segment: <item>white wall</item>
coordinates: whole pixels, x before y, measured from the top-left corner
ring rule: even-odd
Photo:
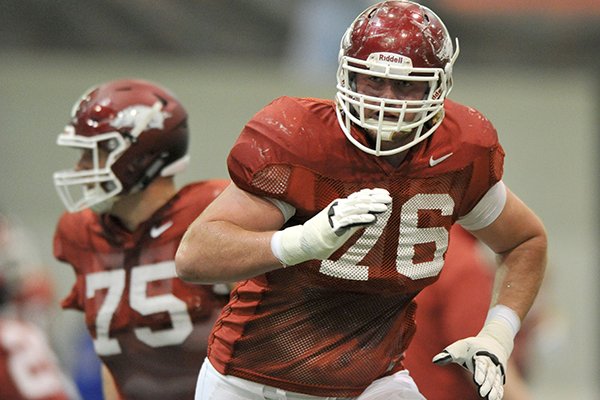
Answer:
[[[592,398],[597,367],[594,355],[598,353],[596,270],[598,231],[596,172],[597,129],[594,125],[599,100],[593,90],[599,86],[586,73],[579,71],[547,71],[492,69],[478,70],[459,65],[455,69],[455,88],[451,97],[481,110],[494,122],[507,153],[505,182],[543,218],[550,236],[550,264],[545,292],[558,316],[548,328],[541,355],[537,355],[533,380],[539,399]],[[249,65],[236,60],[186,60],[90,56],[3,54],[0,61],[0,208],[18,216],[34,233],[44,259],[53,269],[59,296],[65,296],[72,282],[70,267],[56,263],[51,257],[51,238],[55,223],[62,207],[51,182],[52,171],[71,166],[74,156],[54,145],[56,136],[67,121],[71,106],[84,90],[95,83],[120,77],[138,77],[157,81],[172,89],[189,110],[192,133],[192,166],[181,178],[180,182],[226,175],[225,156],[244,122],[270,100],[282,94],[333,97],[334,79],[327,85],[296,81],[277,66],[266,63]],[[69,331],[80,327],[76,313],[57,311],[52,333],[62,357],[69,361]],[[569,339],[568,347],[561,347],[565,334]]]

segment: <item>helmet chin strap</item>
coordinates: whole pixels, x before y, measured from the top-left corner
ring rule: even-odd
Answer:
[[[413,128],[409,128],[401,127],[400,130],[394,131],[380,131],[381,136],[381,140],[384,142],[388,141],[389,142],[394,141],[399,138],[403,136],[414,134],[420,134],[420,133],[424,127],[430,127],[435,125],[443,118],[444,114],[443,110],[440,110],[433,116],[423,125],[418,127]],[[372,130],[375,134],[378,131],[374,129]],[[391,124],[389,125],[395,126],[395,124]]]
[[[365,128],[368,130],[376,134],[380,134],[382,142],[391,142],[403,136],[409,135],[413,133],[416,128],[405,128],[401,127],[400,130],[390,130],[392,129],[385,130],[381,129],[379,130],[374,128],[370,129],[371,128]],[[366,121],[374,125],[378,124],[378,119],[371,118]],[[391,123],[387,123],[387,125],[384,121],[381,125],[383,126],[388,125],[395,128],[397,124]]]

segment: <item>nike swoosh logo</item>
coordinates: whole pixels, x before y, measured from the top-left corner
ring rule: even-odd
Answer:
[[[432,167],[444,161],[454,154],[452,152],[436,159],[433,158],[433,156],[430,157],[429,162],[429,166]]]
[[[150,232],[150,236],[153,238],[157,238],[160,236],[166,231],[173,226],[173,221],[169,221],[161,225],[156,227],[156,226],[151,228]]]

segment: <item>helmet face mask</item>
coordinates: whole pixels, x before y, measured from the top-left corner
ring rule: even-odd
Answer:
[[[444,101],[452,86],[452,66],[458,54],[458,46],[454,52],[447,30],[439,18],[428,8],[409,1],[389,1],[376,4],[359,15],[344,34],[341,42],[337,80],[336,109],[339,123],[344,133],[351,142],[365,152],[379,156],[393,155],[402,152],[425,139],[434,132],[441,123],[444,115]],[[366,79],[387,80],[393,85],[419,85],[427,87],[421,98],[402,97],[383,97],[360,90],[356,82],[360,75]],[[351,129],[353,124],[371,133],[374,140],[374,147],[368,147],[352,136]]]
[[[122,192],[123,186],[111,168],[117,158],[125,151],[128,146],[120,133],[115,131],[89,137],[76,135],[73,127],[69,125],[65,128],[65,132],[58,135],[57,144],[90,153],[89,160],[89,168],[81,169],[77,168],[54,172],[54,183],[60,198],[69,212],[73,212],[96,206],[95,211],[108,211],[112,205],[110,200]],[[110,151],[102,150],[105,148],[114,148]]]
[[[134,80],[120,80],[107,83],[91,88],[73,107],[71,122],[57,138],[58,145],[80,150],[84,153],[76,167],[54,173],[54,183],[60,198],[69,212],[74,212],[89,208],[99,213],[108,212],[118,197],[141,191],[158,176],[170,176],[184,169],[188,162],[187,148],[188,142],[187,113],[181,104],[166,90],[146,81]]]

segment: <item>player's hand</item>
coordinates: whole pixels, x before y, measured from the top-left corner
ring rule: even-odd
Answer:
[[[485,325],[481,332],[476,336],[456,341],[434,357],[432,361],[438,365],[445,365],[451,363],[459,364],[470,371],[477,386],[480,397],[491,400],[501,400],[503,396],[507,362],[513,347],[513,338],[510,332],[503,326],[499,326],[495,321]]]
[[[375,214],[383,213],[387,210],[387,206],[392,200],[387,190],[377,188],[375,189],[363,189],[350,195],[346,198],[338,199],[334,201],[323,211],[327,210],[327,214],[330,226],[338,236],[342,236],[351,228],[359,228],[364,226],[373,224],[376,220]],[[303,224],[311,223],[317,216]]]
[[[336,199],[320,212],[303,224],[287,228],[274,234],[271,241],[271,246],[274,254],[284,265],[294,265],[312,259],[326,259],[344,244],[359,228],[376,223],[376,214],[385,212],[392,200],[387,189],[363,189],[350,195],[346,198]]]

